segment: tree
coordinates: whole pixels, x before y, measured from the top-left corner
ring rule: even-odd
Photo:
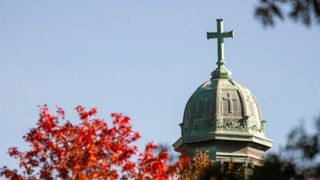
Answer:
[[[282,149],[280,153],[273,153],[267,157],[266,162],[264,166],[256,169],[252,178],[253,179],[284,179],[319,179],[320,177],[320,117],[318,117],[315,122],[313,132],[309,133],[306,131],[303,125],[301,125],[295,128],[289,133],[288,140],[286,146]]]
[[[263,24],[267,26],[271,26],[275,24],[275,19],[284,20],[288,18],[296,22],[300,22],[307,26],[316,25],[320,25],[320,0],[261,0],[255,10],[255,15]]]
[[[218,180],[222,179],[229,180],[240,180],[244,179],[244,168],[239,164],[234,163],[232,160],[225,162],[216,162],[210,159],[209,154],[208,156],[207,152],[202,152],[200,149],[195,155],[189,165],[185,167],[185,169],[180,174],[180,178],[184,180]]]
[[[55,115],[51,114],[47,105],[40,107],[39,119],[36,127],[30,130],[23,138],[29,144],[31,149],[27,151],[21,151],[16,147],[9,148],[9,155],[19,160],[20,170],[10,169],[5,166],[0,169],[0,176],[10,179],[54,179],[58,178],[65,179],[95,179],[100,178],[107,179],[167,179],[175,177],[188,165],[189,161],[186,156],[181,156],[179,160],[172,164],[168,164],[168,152],[164,150],[160,151],[156,157],[153,152],[157,150],[157,146],[151,142],[147,144],[144,151],[138,154],[138,148],[132,144],[140,138],[140,134],[132,130],[129,117],[114,113],[111,115],[113,119],[112,126],[110,126],[103,120],[95,117],[98,109],[92,108],[87,111],[84,107],[80,106],[75,108],[80,118],[80,124],[74,124],[69,121],[64,121],[65,117],[64,109],[58,107]],[[134,156],[137,160],[133,161]]]

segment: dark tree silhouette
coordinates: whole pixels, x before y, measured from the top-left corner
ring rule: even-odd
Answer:
[[[312,25],[320,25],[320,0],[260,0],[255,10],[255,16],[261,21],[263,25],[267,26],[271,26],[275,25],[275,19],[283,20],[290,19],[296,22],[301,23],[308,27]]]
[[[285,147],[277,154],[272,154],[267,157],[266,162],[264,166],[260,168],[256,168],[252,179],[313,179],[320,179],[320,115],[316,120],[314,124],[314,128],[312,132],[307,132],[303,124],[293,129],[290,133],[288,137],[288,141]]]

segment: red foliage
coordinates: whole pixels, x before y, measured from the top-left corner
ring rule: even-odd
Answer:
[[[140,153],[136,162],[131,159],[138,153],[138,148],[132,144],[140,138],[140,134],[132,130],[129,117],[114,113],[111,115],[113,118],[112,126],[109,127],[107,123],[103,120],[98,118],[94,118],[97,112],[96,107],[88,110],[81,106],[75,108],[81,120],[80,124],[73,124],[67,120],[62,124],[65,114],[63,108],[57,107],[57,115],[51,114],[47,105],[40,107],[40,117],[37,124],[37,127],[32,129],[23,137],[26,142],[30,144],[31,150],[23,152],[14,147],[9,148],[9,155],[19,160],[20,170],[11,170],[5,166],[0,169],[0,175],[10,179],[54,179],[58,178],[65,179],[147,179],[170,179],[176,177],[189,163],[188,158],[183,156],[174,164],[168,164],[168,151],[161,151],[156,157],[153,152],[158,147],[152,143],[147,144],[144,152]]]

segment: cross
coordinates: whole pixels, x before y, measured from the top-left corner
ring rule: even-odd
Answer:
[[[217,19],[217,32],[207,32],[207,39],[217,39],[218,55],[218,60],[217,64],[219,67],[224,65],[224,38],[233,38],[234,36],[234,31],[224,32],[223,19]]]
[[[229,92],[226,97],[223,97],[223,100],[227,100],[228,101],[228,105],[229,113],[232,113],[233,111],[233,101],[236,101],[238,99],[233,98],[231,94],[230,96]]]

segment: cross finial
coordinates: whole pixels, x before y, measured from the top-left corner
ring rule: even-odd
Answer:
[[[217,19],[217,32],[207,32],[207,39],[217,39],[218,56],[218,60],[217,62],[218,68],[213,72],[212,73],[212,77],[214,78],[225,77],[229,78],[231,77],[230,73],[231,74],[224,66],[225,62],[224,57],[224,38],[233,38],[234,36],[234,31],[224,32],[223,21],[223,19]]]

